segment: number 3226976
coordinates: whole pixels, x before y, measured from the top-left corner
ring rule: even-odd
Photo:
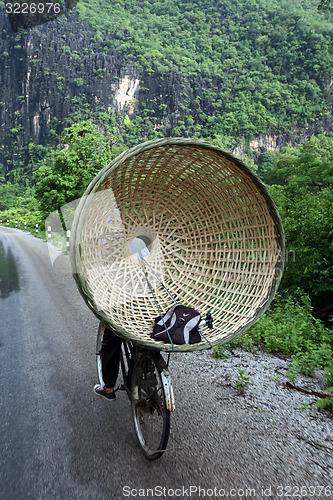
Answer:
[[[318,498],[331,497],[333,490],[333,486],[300,486],[302,487],[294,486],[278,486],[276,489],[276,495],[279,497],[288,498],[286,497],[301,498],[313,497]]]
[[[6,3],[5,5],[7,14],[33,14],[37,13],[42,14],[59,14],[61,11],[61,7],[59,3],[47,2],[45,3]]]

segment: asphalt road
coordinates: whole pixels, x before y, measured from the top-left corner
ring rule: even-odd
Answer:
[[[0,500],[57,499],[188,498],[281,498],[292,496],[302,485],[312,498],[332,498],[325,493],[333,493],[332,459],[333,451],[332,421],[326,415],[316,414],[311,418],[296,400],[294,413],[290,413],[293,400],[284,408],[280,403],[273,407],[265,406],[269,393],[259,405],[255,391],[247,397],[240,397],[230,385],[224,362],[214,359],[207,353],[175,355],[170,365],[177,407],[171,419],[170,449],[157,462],[149,462],[142,456],[134,433],[129,403],[125,394],[120,394],[116,403],[108,403],[94,396],[91,389],[96,382],[95,353],[95,340],[98,322],[82,299],[71,276],[68,256],[60,254],[52,264],[46,243],[18,230],[0,227],[0,367],[1,387],[0,412]],[[276,386],[274,401],[285,400],[285,391]],[[275,425],[263,412],[274,412]],[[258,368],[260,360],[253,357],[253,366]],[[267,386],[273,380],[270,372]],[[319,445],[311,446],[311,440]]]

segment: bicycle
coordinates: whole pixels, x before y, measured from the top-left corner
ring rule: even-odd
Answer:
[[[165,360],[159,351],[148,350],[123,339],[120,363],[123,382],[114,391],[124,390],[130,399],[135,432],[143,453],[148,460],[155,460],[161,457],[166,450],[170,431],[170,414],[175,408],[175,404],[173,391],[168,370],[169,358]],[[100,354],[103,340],[103,326],[101,322],[98,330],[96,351],[97,359],[97,371],[100,384],[104,387],[101,358]]]
[[[274,203],[264,184],[243,162],[215,145],[189,138],[165,138],[144,142],[122,153],[99,172],[89,185],[75,211],[71,233],[70,249],[72,270],[79,292],[92,312],[107,325],[116,325],[126,342],[122,356],[123,388],[130,398],[135,428],[141,446],[148,459],[159,458],[166,448],[174,400],[166,363],[156,350],[168,352],[192,352],[219,346],[241,335],[262,316],[272,301],[283,273],[285,247],[283,227]],[[158,315],[164,314],[175,301],[189,305],[214,316],[214,327],[207,338],[198,343],[178,345],[160,343],[151,338],[152,325]],[[159,436],[152,445],[145,433],[151,427]]]

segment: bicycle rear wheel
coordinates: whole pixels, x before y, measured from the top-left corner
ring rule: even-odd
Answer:
[[[167,409],[165,395],[161,377],[161,367],[156,358],[150,353],[142,352],[133,367],[131,389],[132,387],[132,410],[134,425],[137,437],[145,457],[150,460],[155,460],[161,457],[166,448],[169,436],[170,426],[170,411]]]

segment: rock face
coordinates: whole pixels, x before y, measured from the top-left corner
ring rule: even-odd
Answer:
[[[96,42],[95,38],[96,32],[88,25],[81,22],[76,14],[72,14],[68,17],[62,17],[33,29],[16,33],[12,32],[4,10],[0,12],[0,25],[2,33],[0,41],[0,119],[1,123],[0,134],[0,162],[5,164],[6,170],[11,169],[17,149],[32,142],[39,144],[45,143],[51,127],[57,133],[61,132],[67,118],[75,112],[79,120],[81,106],[102,111],[120,111],[134,112],[134,99],[139,93],[141,75],[137,69],[127,63],[122,55],[103,46],[102,42]]]
[[[25,150],[27,157],[29,143],[44,144],[48,141],[55,144],[64,127],[97,113],[112,114],[120,124],[127,113],[132,119],[138,114],[148,121],[147,129],[155,128],[165,136],[173,135],[184,136],[188,134],[199,135],[205,119],[211,122],[223,119],[223,103],[218,104],[211,102],[215,87],[223,90],[223,76],[199,75],[187,78],[175,71],[168,73],[144,73],[128,62],[125,55],[110,48],[111,36],[104,38],[88,24],[83,22],[75,11],[29,30],[13,32],[4,8],[0,13],[0,170],[3,163],[6,173],[17,166],[16,161]],[[300,133],[296,129],[287,137],[269,135],[258,137],[235,148],[233,152],[237,154],[253,154],[255,159],[263,151],[278,150],[287,142],[294,143]],[[306,140],[313,133],[320,133],[320,126],[331,128],[329,116],[326,123],[316,124],[313,128],[302,131],[301,139]]]
[[[59,135],[65,126],[69,126],[73,117],[77,120],[86,119],[88,111],[115,114],[121,121],[125,113],[134,118],[136,112],[149,108],[154,117],[155,128],[161,128],[164,135],[169,135],[179,116],[180,93],[182,89],[182,78],[180,74],[158,75],[142,74],[138,68],[130,64],[122,54],[108,47],[108,40],[101,40],[94,30],[89,24],[82,22],[75,12],[31,29],[13,33],[4,9],[0,15],[0,161],[5,167],[6,172],[14,168],[18,149],[28,147],[29,143],[44,144],[50,137],[50,129],[54,138]]]
[[[54,142],[65,126],[69,126],[74,116],[77,121],[87,117],[87,111],[114,114],[120,123],[126,113],[133,119],[137,113],[150,118],[149,127],[153,127],[165,136],[174,135],[184,136],[189,115],[194,123],[200,123],[203,109],[207,115],[214,116],[216,109],[204,90],[214,87],[223,87],[223,78],[200,75],[189,79],[176,72],[164,73],[144,73],[129,63],[125,56],[108,47],[108,39],[102,39],[89,24],[82,22],[75,11],[29,30],[13,33],[4,9],[0,14],[0,161],[5,167],[6,172],[14,168],[18,150],[28,149],[28,143],[43,144],[52,137]]]
[[[115,99],[117,106],[119,112],[127,108],[129,115],[133,114],[135,110],[135,97],[139,91],[140,85],[140,79],[131,77],[129,75],[125,75],[119,82],[119,86],[117,90],[115,95]]]

